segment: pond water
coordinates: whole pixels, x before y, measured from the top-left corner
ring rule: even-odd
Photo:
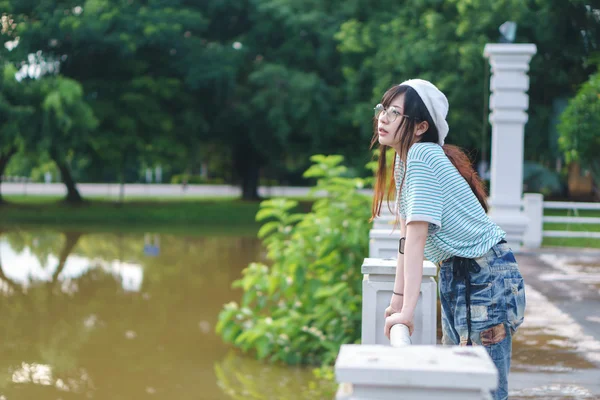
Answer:
[[[257,238],[243,236],[211,237],[158,234],[118,234],[20,230],[0,232],[0,311],[2,339],[0,343],[0,400],[25,399],[112,399],[290,399],[319,398],[319,387],[309,369],[263,364],[241,355],[223,343],[214,330],[222,304],[241,298],[241,292],[231,289],[231,284],[251,261],[261,261],[265,255]]]
[[[0,400],[137,399],[217,400],[228,399],[325,399],[332,388],[315,380],[310,369],[265,364],[238,353],[215,333],[215,325],[223,304],[240,299],[241,291],[231,289],[231,283],[240,277],[242,269],[254,261],[264,261],[264,252],[259,240],[251,236],[192,236],[161,234],[119,234],[68,231],[14,230],[0,232]],[[598,345],[574,328],[576,324],[538,292],[528,287],[528,304],[525,322],[514,340],[511,398],[589,398],[593,394],[584,390],[588,382],[599,382],[592,375],[597,374]],[[565,385],[555,388],[535,381],[545,382],[547,374],[564,377]],[[573,390],[584,391],[575,396]]]

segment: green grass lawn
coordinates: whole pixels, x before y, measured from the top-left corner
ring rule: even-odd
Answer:
[[[143,232],[150,230],[157,232],[195,234],[244,235],[255,236],[262,223],[255,221],[255,216],[260,206],[260,202],[248,202],[233,198],[188,198],[152,197],[128,198],[122,203],[115,202],[114,198],[110,199],[97,197],[86,200],[82,205],[73,205],[64,203],[61,196],[4,196],[6,203],[0,206],[0,227],[6,229],[39,227],[72,231]],[[305,212],[310,210],[312,202],[305,198],[298,198],[299,205],[296,211]]]
[[[544,238],[543,243],[544,246],[560,246],[579,247],[600,248],[600,239],[586,238]],[[600,232],[600,224],[560,223],[544,223],[543,230],[581,231]],[[544,214],[547,216],[576,216],[573,211],[571,210],[546,210]],[[600,210],[579,210],[577,216],[582,217],[600,217]]]
[[[4,199],[8,202],[0,207],[0,225],[5,228],[28,227],[57,227],[64,230],[125,231],[143,231],[147,230],[189,233],[250,234],[255,235],[261,225],[254,220],[259,207],[259,202],[246,202],[230,198],[210,199],[175,199],[163,198],[127,199],[123,204],[103,199],[94,199],[75,206],[63,203],[59,197],[12,197],[8,196]]]
[[[259,208],[259,202],[246,202],[233,198],[171,198],[167,197],[145,198],[128,198],[122,203],[115,203],[114,199],[102,198],[94,198],[77,207],[63,203],[60,197],[6,196],[7,204],[0,206],[0,227],[5,228],[32,227],[47,227],[65,230],[123,231],[127,232],[152,230],[158,232],[184,233],[188,234],[255,235],[261,224],[255,221],[255,215]],[[544,238],[543,246],[562,246],[600,248],[600,239],[558,238]],[[544,223],[544,230],[587,231],[600,232],[600,224],[570,224]],[[574,216],[573,211],[563,210],[545,210],[545,216]],[[600,211],[583,210],[578,212],[579,217],[600,217]],[[310,208],[312,201],[301,197],[299,211],[307,212]]]

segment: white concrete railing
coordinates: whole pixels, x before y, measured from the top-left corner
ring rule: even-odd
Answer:
[[[483,347],[436,347],[436,335],[437,287],[434,278],[437,268],[432,262],[424,262],[420,295],[415,312],[413,336],[409,336],[407,327],[399,324],[392,327],[389,342],[384,335],[384,312],[389,302],[394,283],[396,259],[366,258],[362,266],[363,278],[362,345],[342,345],[335,366],[336,380],[340,384],[335,400],[386,400],[396,399],[417,400],[442,398],[452,400],[491,399],[490,391],[496,389],[498,373],[491,359]],[[375,247],[380,250],[387,251],[382,247]]]
[[[391,327],[390,334],[390,345],[393,347],[401,347],[413,344],[410,335],[409,329],[406,325],[402,324],[396,324]]]
[[[560,223],[595,224],[600,225],[600,218],[594,217],[581,217],[577,215],[577,210],[600,210],[600,202],[596,203],[570,202],[547,202],[543,201],[543,195],[539,194],[525,194],[523,205],[524,211],[529,220],[528,228],[525,233],[524,238],[524,243],[526,247],[535,248],[539,248],[544,237],[573,238],[589,238],[600,239],[600,232],[589,231],[547,230],[543,230],[543,223]],[[573,210],[576,216],[544,216],[544,209],[560,209]]]

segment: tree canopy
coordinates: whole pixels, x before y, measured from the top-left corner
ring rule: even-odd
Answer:
[[[287,0],[161,1],[100,0],[48,2],[3,0],[0,60],[13,66],[10,74],[28,78],[16,83],[3,83],[13,91],[0,99],[0,115],[7,120],[2,135],[17,135],[19,118],[29,106],[38,122],[33,126],[42,127],[44,101],[52,103],[57,96],[31,103],[20,95],[31,80],[55,80],[56,89],[73,92],[75,82],[81,86],[80,97],[90,110],[72,111],[92,122],[75,134],[57,134],[40,130],[34,134],[44,138],[38,144],[54,143],[68,159],[74,177],[90,181],[140,181],[142,167],[162,164],[168,173],[197,173],[201,164],[211,165],[211,174],[242,185],[244,198],[256,198],[260,177],[299,184],[311,153],[344,154],[351,164],[348,174],[362,175],[362,166],[370,157],[368,146],[371,133],[372,108],[387,88],[411,77],[430,79],[446,93],[450,102],[450,142],[482,152],[475,158],[487,158],[489,130],[486,103],[490,70],[482,54],[485,43],[499,41],[498,27],[507,19],[518,23],[516,42],[534,42],[539,49],[531,64],[530,119],[526,129],[526,159],[550,165],[561,156],[552,131],[558,101],[565,101],[596,69],[600,39],[600,13],[582,0],[402,1],[383,0],[375,5],[364,0],[334,1]],[[11,150],[11,140],[2,141],[3,151]]]

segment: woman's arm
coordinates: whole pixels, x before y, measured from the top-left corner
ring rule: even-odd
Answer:
[[[398,252],[396,269],[394,287],[393,291],[397,293],[404,294],[404,254]],[[395,312],[400,312],[403,307],[404,296],[392,295],[391,299],[390,304],[391,309],[389,313],[386,311],[386,318],[390,315]],[[406,223],[405,219],[400,219],[400,238],[406,237]],[[406,242],[404,247],[406,248]]]
[[[391,327],[395,324],[403,324],[408,326],[411,335],[414,328],[413,323],[414,313],[419,296],[421,287],[425,244],[428,232],[428,222],[415,221],[410,223],[406,226],[406,240],[403,260],[402,265],[402,269],[403,289],[400,293],[403,293],[403,299],[401,311],[393,314],[386,319],[385,330],[385,334],[389,339],[389,334]],[[397,272],[394,288],[395,292],[398,288],[398,273]],[[398,261],[398,267],[402,263]]]
[[[426,242],[428,231],[428,222],[415,221],[408,224],[405,249],[404,288],[404,298],[403,311],[412,320],[416,306],[419,297],[422,279],[425,241]]]

